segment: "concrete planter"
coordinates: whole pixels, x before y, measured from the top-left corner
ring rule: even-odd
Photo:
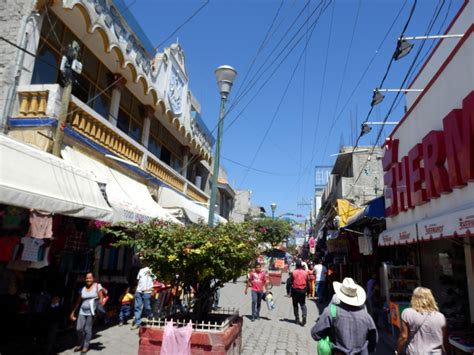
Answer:
[[[199,329],[199,326],[195,331],[193,326],[193,332],[191,338],[191,353],[194,355],[204,355],[208,354],[217,355],[238,355],[241,351],[243,318],[237,315],[233,317],[231,321],[222,326],[218,326],[210,324],[208,327],[209,329]],[[139,355],[153,355],[160,354],[164,333],[164,326],[146,325],[140,328],[139,335]]]
[[[269,271],[268,274],[270,281],[271,282],[273,286],[277,286],[281,285],[282,279],[282,271],[280,270],[275,270],[273,271]]]

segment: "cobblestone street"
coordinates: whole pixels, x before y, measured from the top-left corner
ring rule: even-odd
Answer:
[[[272,312],[267,309],[266,304],[262,302],[261,320],[250,322],[251,306],[251,294],[244,295],[245,282],[243,278],[234,283],[229,283],[221,291],[220,305],[224,307],[233,307],[239,309],[240,315],[244,316],[242,348],[244,355],[249,354],[255,355],[264,354],[316,354],[316,342],[310,337],[310,331],[318,316],[318,310],[316,304],[311,300],[307,300],[308,320],[305,327],[295,324],[290,298],[285,297],[285,289],[284,285],[272,289],[274,296],[276,307]],[[121,327],[115,326],[104,329],[98,329],[93,338],[89,354],[138,354],[138,330],[130,330],[130,325]],[[377,355],[389,354],[394,351],[389,349],[384,341],[380,341],[377,351]],[[71,347],[60,354],[74,354]],[[285,273],[282,280],[286,280]]]

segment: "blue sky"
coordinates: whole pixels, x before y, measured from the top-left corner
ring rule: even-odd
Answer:
[[[341,0],[330,4],[318,21],[313,33],[305,35],[261,91],[256,93],[277,64],[273,65],[236,105],[226,118],[226,129],[223,140],[222,160],[234,188],[252,189],[252,203],[264,206],[269,212],[272,201],[278,204],[277,214],[289,212],[307,214],[310,207],[297,207],[298,202],[311,201],[314,187],[314,165],[331,165],[341,143],[348,145],[358,136],[360,124],[369,111],[372,91],[380,82],[395,48],[396,41],[408,17],[413,1],[391,0],[367,1]],[[185,53],[191,89],[202,105],[203,118],[211,130],[217,125],[219,98],[214,77],[214,69],[223,64],[233,65],[239,73],[229,100],[228,107],[233,105],[246,74],[280,5],[281,0],[211,0],[204,9],[164,45],[169,45],[178,38]],[[159,44],[205,1],[191,0],[170,1],[154,0],[128,0],[129,8],[152,43]],[[247,80],[253,77],[268,55],[271,62],[279,51],[270,53],[284,35],[287,42],[300,26],[307,28],[303,23],[320,2],[312,0],[290,31],[290,25],[307,2],[302,0],[284,0],[270,38],[257,57]],[[430,34],[436,34],[447,27],[462,4],[462,0],[442,1],[425,0],[419,1],[405,35],[424,35],[437,5],[443,6]],[[417,41],[411,55],[393,63],[384,86],[388,88],[399,88],[422,42]],[[373,111],[369,121],[382,121],[396,95],[388,94],[384,102]],[[377,133],[376,128],[359,143],[366,146],[375,143]],[[388,120],[397,122],[403,114],[403,100]],[[374,54],[401,8],[402,12],[379,51]],[[350,97],[369,62],[375,55],[372,64],[352,97]],[[434,42],[427,41],[417,63],[421,61]],[[253,169],[248,171],[240,165],[250,166],[255,158]],[[387,127],[382,138],[389,134],[391,128]],[[301,54],[300,63],[295,72],[296,63]],[[292,76],[286,95],[283,94]],[[307,23],[313,23],[315,15]],[[250,99],[254,100],[244,109]],[[307,50],[302,54],[306,42]]]

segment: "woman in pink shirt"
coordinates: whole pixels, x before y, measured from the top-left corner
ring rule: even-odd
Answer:
[[[264,293],[264,288],[268,281],[265,273],[262,269],[260,264],[256,264],[255,269],[248,274],[247,284],[244,293],[247,294],[249,286],[251,288],[252,302],[252,314],[251,321],[258,320],[260,315],[261,303]]]

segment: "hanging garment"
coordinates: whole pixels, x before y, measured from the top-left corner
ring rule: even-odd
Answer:
[[[42,259],[37,262],[32,262],[29,266],[30,269],[39,269],[44,267],[49,266],[49,257],[50,247],[46,247],[45,249],[44,247],[44,255]]]
[[[53,234],[53,219],[52,214],[38,211],[34,210],[30,210],[30,218],[29,216],[30,227],[28,233],[25,235],[28,237],[33,237],[39,239],[48,238],[52,238]]]
[[[187,326],[181,328],[177,328],[173,327],[173,321],[171,320],[165,326],[162,345],[160,355],[173,355],[177,354],[184,355],[191,355],[191,342],[190,342],[192,334],[192,324],[190,321]]]
[[[44,243],[44,240],[29,237],[25,237],[21,239],[21,243],[23,244],[23,250],[21,256],[21,260],[25,261],[36,262],[40,260],[39,258],[40,248]]]

